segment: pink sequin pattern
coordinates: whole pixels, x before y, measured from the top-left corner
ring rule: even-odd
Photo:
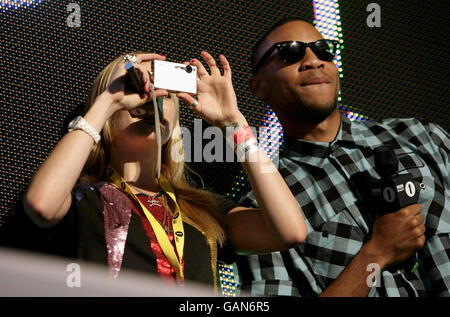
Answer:
[[[101,197],[104,208],[105,235],[107,250],[107,255],[109,270],[113,277],[117,279],[122,263],[126,240],[131,217],[131,205],[130,201],[127,197],[127,194],[119,190],[112,185],[107,183],[105,183],[100,189]]]

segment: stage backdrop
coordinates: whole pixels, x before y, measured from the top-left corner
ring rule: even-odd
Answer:
[[[339,102],[339,108],[353,120],[375,120],[388,117],[419,117],[435,121],[448,130],[449,126],[449,47],[447,42],[450,31],[448,20],[449,8],[447,1],[295,1],[291,0],[275,1],[72,1],[5,1],[1,0],[1,101],[0,228],[21,228],[23,212],[21,205],[22,195],[33,174],[65,132],[68,122],[80,112],[95,77],[110,61],[126,52],[140,50],[165,54],[170,61],[181,62],[200,57],[200,50],[207,50],[216,58],[223,53],[230,62],[233,72],[233,80],[240,108],[253,127],[265,126],[271,128],[270,138],[263,134],[260,138],[262,145],[272,157],[283,140],[283,131],[271,109],[251,94],[247,85],[250,74],[249,58],[252,45],[275,21],[288,16],[300,16],[310,20],[326,37],[340,40],[341,46],[336,62],[339,68],[342,86]],[[205,186],[237,200],[248,187],[239,163],[193,162],[189,165],[202,176]],[[181,109],[181,122],[186,128],[193,129],[196,116],[184,105]],[[202,129],[209,126],[203,121]],[[203,140],[204,147],[210,140]]]

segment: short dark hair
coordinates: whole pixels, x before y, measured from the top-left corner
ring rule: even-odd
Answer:
[[[262,43],[268,36],[270,34],[275,30],[283,25],[293,21],[303,21],[308,23],[312,25],[312,23],[306,19],[301,17],[294,16],[292,17],[288,17],[281,20],[280,20],[271,26],[264,34],[255,44],[252,48],[251,57],[251,65],[252,73],[254,74],[255,72],[256,56],[259,49]]]

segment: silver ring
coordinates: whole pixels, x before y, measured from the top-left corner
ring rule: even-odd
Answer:
[[[128,54],[124,56],[123,57],[123,58],[126,63],[130,62],[132,63],[136,63],[137,59],[137,56],[133,54]]]
[[[198,102],[195,98],[193,102],[190,106],[194,108],[197,106],[198,106]]]

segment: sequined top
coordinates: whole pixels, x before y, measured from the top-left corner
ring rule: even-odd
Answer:
[[[119,272],[130,270],[143,271],[161,275],[161,268],[166,269],[160,255],[155,248],[151,227],[146,225],[145,217],[140,212],[125,193],[108,183],[103,182],[94,184],[88,183],[79,183],[74,190],[72,205],[68,213],[55,229],[53,236],[64,249],[63,255],[85,260],[106,264],[110,273],[120,279]],[[183,219],[186,239],[184,250],[184,272],[186,285],[192,281],[213,286],[217,285],[215,268],[211,265],[217,252],[213,252],[204,235],[192,224]],[[238,206],[235,202],[221,197],[218,200],[218,208],[225,213]],[[218,250],[219,257],[223,254],[229,255],[229,250]]]

